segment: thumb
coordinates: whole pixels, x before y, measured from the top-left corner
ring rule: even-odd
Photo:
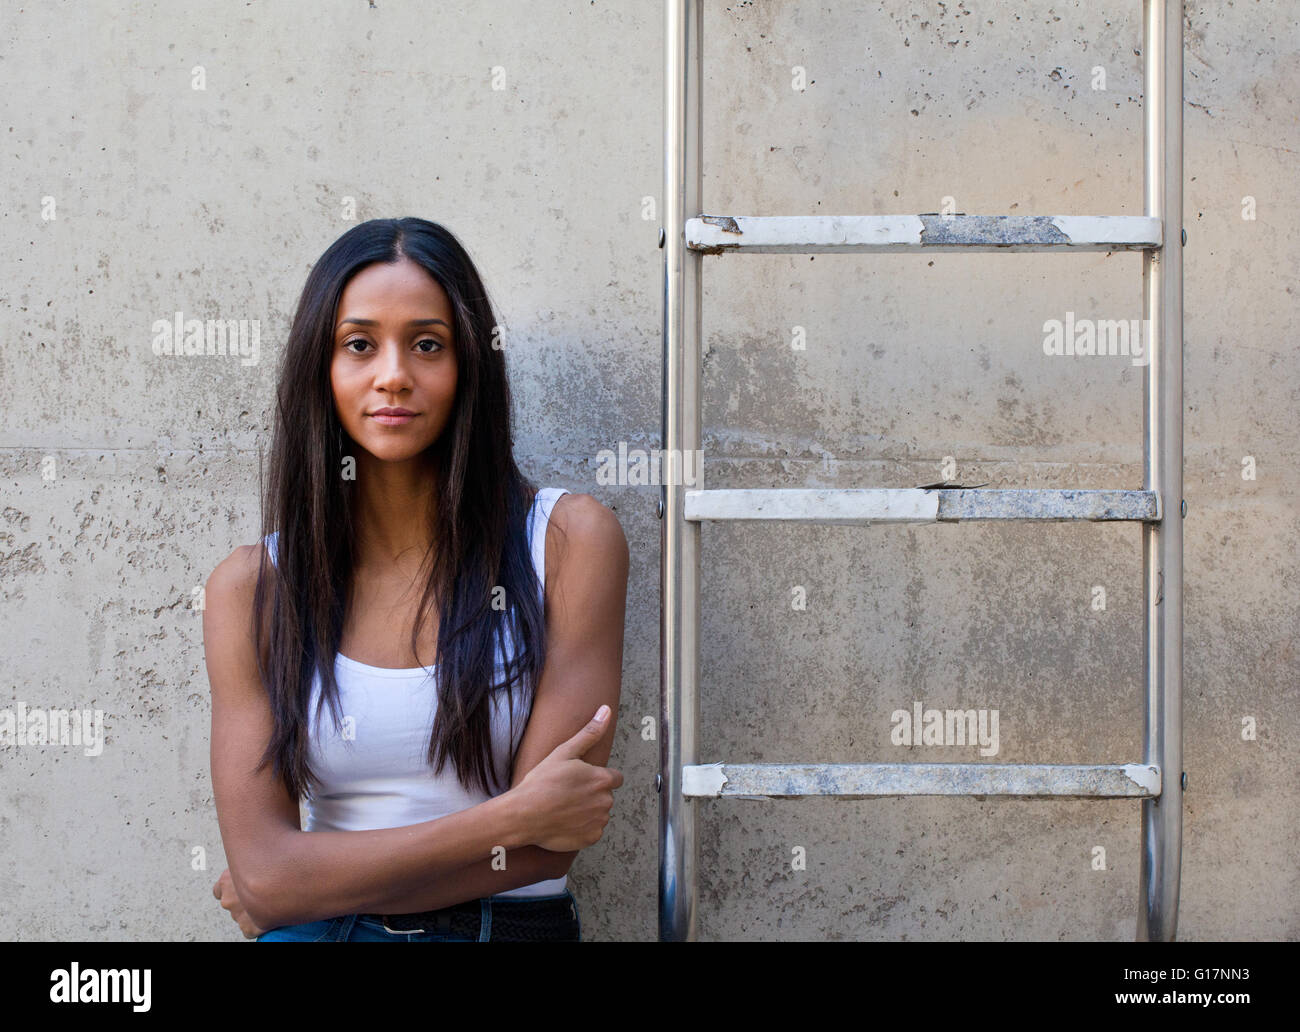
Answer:
[[[562,759],[581,758],[600,738],[608,727],[609,705],[602,705],[592,719],[570,739],[562,743],[553,750],[552,755]]]

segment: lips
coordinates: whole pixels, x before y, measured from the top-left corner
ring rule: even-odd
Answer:
[[[385,407],[370,414],[371,418],[381,425],[392,426],[399,426],[408,423],[414,419],[417,414],[403,408]]]

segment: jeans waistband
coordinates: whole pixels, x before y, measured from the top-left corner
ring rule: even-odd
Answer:
[[[382,927],[391,933],[480,936],[485,922],[490,922],[493,938],[542,936],[547,937],[579,919],[572,893],[566,890],[563,894],[541,897],[488,897],[456,904],[435,910],[402,914],[360,914],[357,919]]]

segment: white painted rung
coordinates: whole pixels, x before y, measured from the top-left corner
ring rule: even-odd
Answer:
[[[1163,245],[1161,219],[1145,216],[924,215],[768,216],[726,216],[704,215],[686,220],[685,233],[688,248],[710,255],[733,251],[757,253],[801,253],[949,251],[997,252],[1006,251],[1052,251],[1077,252],[1157,249]]]
[[[683,796],[691,798],[787,798],[823,796],[858,798],[923,795],[956,796],[1041,796],[1095,798],[1151,798],[1160,796],[1162,785],[1159,767],[1141,764],[1101,765],[1037,765],[966,763],[872,764],[716,764],[683,766]]]
[[[823,524],[866,525],[873,523],[919,523],[978,520],[1061,521],[1128,521],[1157,522],[1161,519],[1159,493],[1145,490],[1104,490],[916,488],[900,489],[736,489],[686,490],[683,497],[684,518],[689,521],[792,521]]]

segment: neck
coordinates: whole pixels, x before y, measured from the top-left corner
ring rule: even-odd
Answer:
[[[421,563],[433,539],[432,517],[435,510],[438,480],[437,471],[429,460],[422,455],[400,463],[382,461],[362,451],[357,461],[356,562],[357,568],[390,569],[395,566],[415,570]]]

